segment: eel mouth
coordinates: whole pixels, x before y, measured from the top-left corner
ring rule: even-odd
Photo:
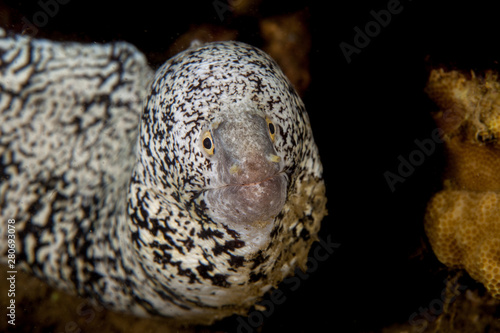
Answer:
[[[282,175],[283,175],[287,176],[283,173],[280,173],[273,175],[262,180],[254,182],[238,184],[228,184],[221,187],[236,186],[250,186],[259,185],[269,181],[272,181],[273,179],[273,178],[281,176]]]
[[[205,198],[211,212],[212,217],[224,223],[251,224],[258,222],[263,222],[272,220],[282,209],[286,200],[288,181],[288,176],[281,172],[256,182],[240,184],[229,184],[207,190],[205,194]]]

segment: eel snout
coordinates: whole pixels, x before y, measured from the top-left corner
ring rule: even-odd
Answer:
[[[215,146],[213,158],[217,165],[215,187],[207,191],[205,199],[212,212],[212,217],[220,222],[242,224],[250,224],[269,221],[281,211],[286,200],[288,178],[283,172],[283,162],[276,151],[274,144],[275,127],[270,127],[269,121],[266,117],[256,113],[244,112],[220,122],[212,128],[211,132]]]

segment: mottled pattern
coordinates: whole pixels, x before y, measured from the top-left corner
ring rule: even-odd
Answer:
[[[208,323],[233,313],[244,313],[269,289],[306,262],[308,250],[315,239],[322,217],[326,214],[321,164],[303,103],[273,60],[256,48],[237,42],[213,43],[191,48],[169,60],[153,75],[143,55],[130,44],[87,45],[36,40],[18,36],[8,36],[0,29],[0,221],[16,218],[18,264],[55,286],[95,299],[113,309],[141,315],[158,315]],[[208,132],[215,150],[207,151],[201,142]],[[0,236],[6,240],[6,224],[0,223]],[[0,241],[0,252],[5,262],[6,244]]]

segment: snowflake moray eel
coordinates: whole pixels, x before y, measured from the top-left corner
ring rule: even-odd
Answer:
[[[325,189],[320,159],[304,104],[275,62],[261,50],[240,42],[216,42],[193,46],[170,59],[154,72],[144,55],[132,45],[121,41],[102,45],[51,41],[13,34],[0,29],[0,260],[7,263],[7,219],[16,219],[16,264],[56,288],[92,299],[113,310],[141,316],[162,316],[190,322],[209,323],[234,313],[243,314],[268,291],[293,272],[296,267],[305,268],[308,251],[315,240],[326,211]]]

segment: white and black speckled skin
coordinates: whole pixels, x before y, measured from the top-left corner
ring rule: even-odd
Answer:
[[[211,43],[188,49],[168,61],[154,74],[141,53],[129,44],[84,45],[75,43],[60,43],[7,34],[0,29],[0,235],[6,241],[6,220],[16,218],[17,245],[17,264],[56,287],[94,299],[112,309],[140,315],[161,315],[187,321],[207,323],[234,313],[245,313],[264,293],[306,262],[308,251],[318,232],[326,202],[321,164],[303,103],[274,61],[261,51],[244,43],[228,42]],[[202,147],[201,136],[209,131],[215,150],[212,156]],[[1,262],[6,262],[7,242],[0,241]],[[267,122],[272,122],[277,130],[274,139],[269,132]]]

